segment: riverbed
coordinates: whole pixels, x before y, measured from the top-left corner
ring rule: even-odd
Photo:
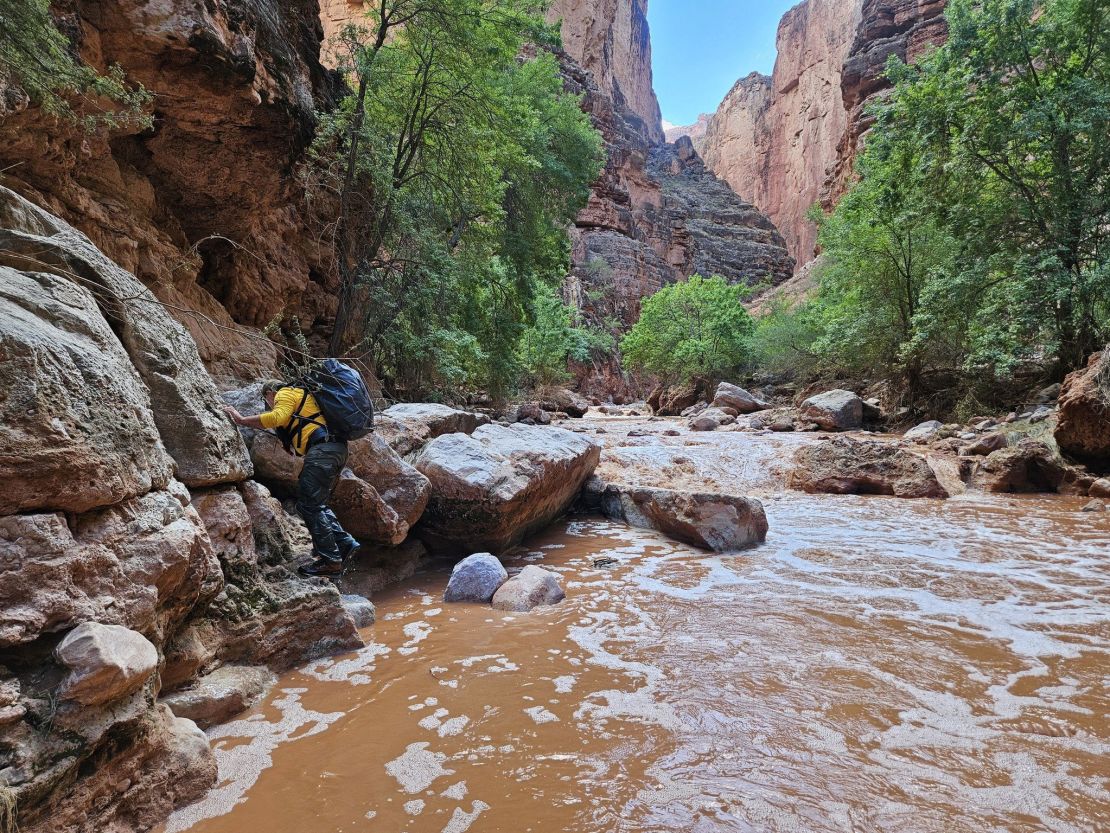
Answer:
[[[205,799],[170,818],[166,833],[326,833],[348,831],[435,833],[576,833],[682,831],[949,833],[1107,831],[1110,823],[1110,513],[1082,513],[1084,498],[968,495],[946,501],[805,495],[784,491],[774,473],[791,445],[807,440],[741,436],[624,439],[630,427],[608,422],[604,431],[609,444],[670,443],[690,457],[728,451],[720,471],[747,478],[766,507],[771,530],[764,546],[718,556],[592,516],[569,516],[504,560],[510,571],[533,562],[561,573],[567,601],[529,614],[505,614],[484,606],[442,604],[450,565],[439,565],[374,598],[380,621],[364,632],[368,647],[287,673],[262,705],[209,733],[220,765],[220,785]],[[738,453],[763,443],[763,454]]]

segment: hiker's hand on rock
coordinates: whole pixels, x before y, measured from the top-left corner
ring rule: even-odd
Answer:
[[[225,406],[224,409],[225,414],[237,425],[241,424],[243,419],[242,415],[233,407],[229,406]]]

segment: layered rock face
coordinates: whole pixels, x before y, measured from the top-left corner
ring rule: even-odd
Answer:
[[[706,164],[745,198],[767,213],[782,232],[791,253],[800,265],[813,257],[816,241],[816,226],[805,218],[808,210],[820,197],[827,170],[837,161],[837,149],[849,122],[841,94],[841,74],[852,45],[862,9],[861,0],[807,0],[787,12],[780,24],[777,38],[778,56],[772,77],[754,73],[738,81],[712,117],[700,145]]]
[[[100,252],[84,234],[5,188],[0,188],[0,472],[5,486],[0,513],[0,787],[15,801],[22,831],[148,829],[175,807],[196,798],[215,782],[215,766],[205,738],[189,720],[177,719],[157,703],[158,696],[230,661],[283,668],[311,657],[363,644],[334,587],[295,579],[286,566],[302,545],[297,525],[252,477],[252,466],[242,439],[222,413],[216,387],[202,365],[196,344],[136,278]]]
[[[778,58],[771,78],[754,72],[736,83],[709,122],[704,139],[695,142],[707,165],[743,196],[768,215],[783,234],[799,267],[815,256],[816,228],[805,216],[815,202],[831,209],[850,184],[861,139],[872,124],[866,108],[890,88],[883,71],[890,54],[912,62],[946,37],[945,0],[805,0],[782,17],[778,33]]]
[[[152,131],[125,130],[91,135],[26,106],[26,101],[9,95],[0,125],[0,164],[7,184],[86,233],[98,248],[166,301],[195,338],[204,361],[224,375],[242,378],[273,364],[273,352],[261,341],[249,340],[227,328],[237,323],[259,328],[283,316],[287,323],[295,314],[305,327],[326,318],[334,308],[323,246],[307,228],[295,169],[312,134],[315,111],[333,100],[333,80],[318,61],[321,35],[316,0],[294,0],[276,5],[253,0],[227,0],[218,4],[179,0],[153,4],[132,0],[66,0],[53,4],[64,30],[76,37],[82,57],[97,68],[117,63],[154,94]]]

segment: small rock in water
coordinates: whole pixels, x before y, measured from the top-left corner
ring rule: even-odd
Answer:
[[[357,628],[364,628],[374,624],[376,620],[376,611],[372,602],[363,596],[354,594],[345,594],[341,596],[341,604],[351,616]]]
[[[501,562],[494,555],[487,553],[472,554],[456,564],[444,593],[444,602],[461,602],[490,603],[497,591],[508,579],[508,574]]]
[[[492,597],[493,608],[514,612],[528,612],[536,607],[556,604],[566,597],[558,576],[554,572],[530,564],[518,574],[503,584]]]
[[[1101,512],[1106,511],[1106,506],[1102,501],[1095,499],[1085,505],[1082,510],[1084,512]]]
[[[593,559],[593,567],[598,568],[608,569],[619,565],[619,560],[612,557],[601,557]]]

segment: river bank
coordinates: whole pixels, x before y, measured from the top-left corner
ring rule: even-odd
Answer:
[[[602,417],[580,424],[631,456],[664,442],[681,446],[689,458],[715,458],[721,477],[747,482],[765,506],[770,526],[766,544],[742,553],[715,555],[593,516],[573,517],[532,538],[505,562],[510,571],[534,563],[559,571],[569,598],[558,606],[518,615],[440,601],[450,568],[436,565],[375,597],[379,622],[363,632],[367,649],[315,663],[284,676],[259,708],[209,732],[220,768],[220,784],[207,798],[172,817],[166,831],[311,830],[515,831],[680,830],[1089,831],[1107,823],[1110,811],[1102,762],[1110,749],[1103,676],[1110,640],[1104,611],[1110,588],[1110,515],[1084,512],[1080,497],[967,494],[944,501],[802,494],[784,490],[782,466],[792,448],[816,439],[805,435],[694,434],[668,427],[642,420]]]

